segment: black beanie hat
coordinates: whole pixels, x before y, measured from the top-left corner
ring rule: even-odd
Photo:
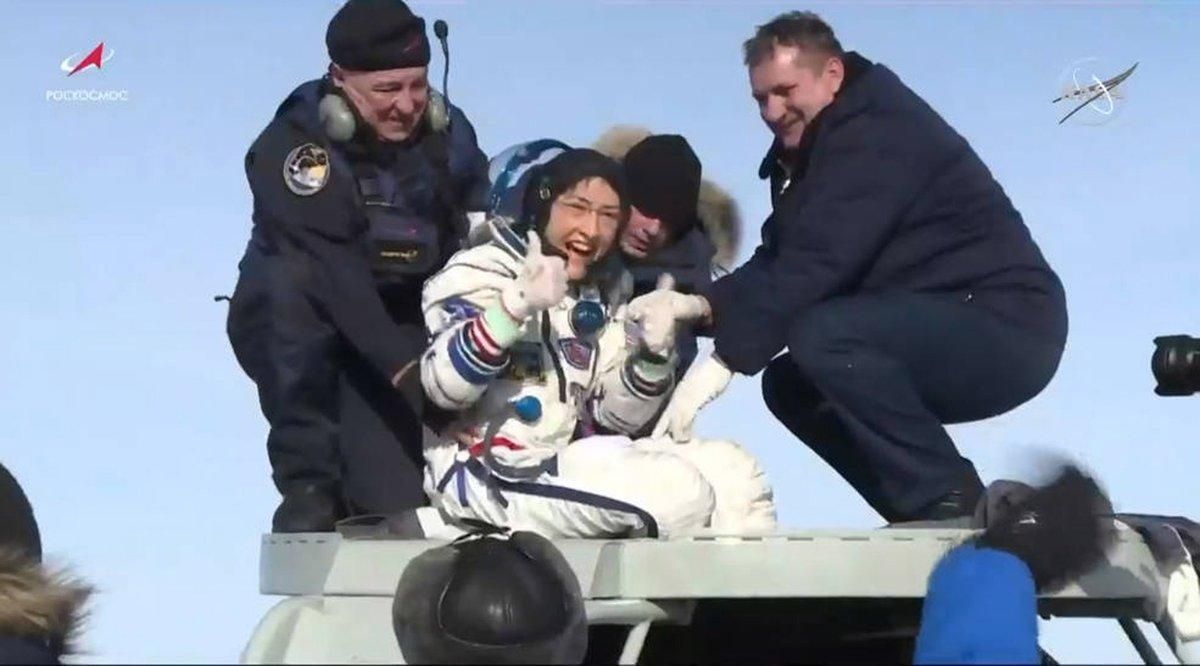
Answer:
[[[523,216],[521,233],[530,228],[542,233],[549,219],[550,206],[559,195],[586,179],[598,177],[608,183],[618,195],[621,209],[622,224],[627,220],[630,202],[626,177],[622,166],[612,159],[594,150],[586,148],[578,148],[565,151],[547,162],[534,168],[526,187],[522,209]]]
[[[30,503],[20,485],[7,468],[0,464],[0,548],[13,548],[21,550],[34,559],[40,561],[42,556],[40,534]]]
[[[687,141],[680,135],[653,135],[644,139],[629,150],[623,161],[629,185],[631,204],[647,216],[661,220],[674,238],[680,237],[697,223],[697,206],[701,183],[701,163]]]
[[[330,21],[326,34],[326,44],[331,61],[343,68],[355,71],[374,71],[427,66],[430,60],[430,45],[425,32],[425,20],[415,15],[402,0],[349,0]]]

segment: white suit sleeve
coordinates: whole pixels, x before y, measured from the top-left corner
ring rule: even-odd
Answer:
[[[669,395],[673,384],[677,358],[675,354],[659,362],[637,354],[639,347],[633,332],[626,332],[626,307],[622,306],[604,332],[600,341],[600,356],[597,375],[598,388],[593,406],[593,417],[598,424],[611,431],[632,436],[642,429],[658,412]]]
[[[484,246],[461,252],[454,256],[444,269],[427,281],[422,293],[422,312],[432,342],[421,357],[421,379],[426,395],[438,406],[451,410],[461,410],[473,404],[508,363],[508,346],[513,342],[514,325],[500,307],[500,294],[503,288],[515,279],[515,273],[497,253],[497,248]]]

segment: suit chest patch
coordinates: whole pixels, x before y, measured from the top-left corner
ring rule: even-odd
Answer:
[[[595,348],[594,343],[577,338],[560,338],[558,341],[559,351],[568,364],[575,368],[587,371],[590,367]]]

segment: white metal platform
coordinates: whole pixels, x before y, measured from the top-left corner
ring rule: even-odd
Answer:
[[[880,529],[861,531],[811,531],[752,538],[708,536],[662,540],[563,540],[555,542],[575,570],[587,602],[589,621],[594,624],[625,624],[633,626],[620,661],[633,664],[652,622],[688,623],[693,602],[704,599],[919,599],[924,596],[927,577],[940,556],[975,532],[961,529]],[[262,594],[289,596],[270,610],[256,629],[243,654],[243,663],[402,663],[391,626],[391,600],[402,571],[412,557],[445,541],[388,539],[351,539],[332,534],[265,535],[261,546],[260,587]],[[1043,614],[1118,619],[1149,664],[1156,661],[1132,619],[1160,621],[1166,580],[1140,536],[1122,527],[1106,564],[1042,601]],[[1159,629],[1184,663],[1196,663],[1180,652],[1168,623],[1159,622]]]

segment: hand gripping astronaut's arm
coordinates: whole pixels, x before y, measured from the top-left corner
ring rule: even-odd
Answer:
[[[653,348],[673,348],[678,325],[689,325],[712,316],[707,301],[702,297],[687,295],[674,291],[673,279],[665,273],[659,280],[656,290],[633,300],[629,307],[631,318],[640,323],[647,345]],[[732,373],[718,356],[714,354],[704,361],[693,364],[671,396],[667,407],[652,433],[652,437],[670,436],[678,442],[691,440],[692,425],[699,410],[723,393],[732,378]]]
[[[432,339],[421,359],[421,376],[424,389],[430,400],[444,409],[461,410],[476,402],[508,362],[508,350],[521,336],[527,320],[563,299],[567,290],[566,265],[562,258],[543,255],[539,237],[531,232],[524,260],[513,259],[495,246],[483,246],[456,254],[442,271],[428,280],[422,294],[422,307],[426,324]]]

